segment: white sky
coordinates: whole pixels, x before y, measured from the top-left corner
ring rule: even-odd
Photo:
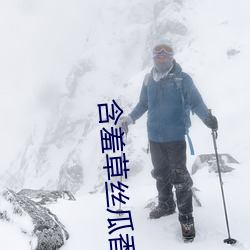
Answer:
[[[9,160],[15,158],[17,150],[23,147],[26,138],[32,130],[34,121],[38,120],[42,120],[47,107],[46,103],[51,102],[55,99],[55,93],[61,88],[73,65],[81,58],[81,54],[84,48],[86,36],[85,31],[82,27],[90,17],[88,11],[80,1],[56,1],[6,0],[0,1],[0,27],[1,31],[0,48],[0,115],[1,119],[0,128],[0,148],[3,153],[0,162],[1,168],[9,163]]]

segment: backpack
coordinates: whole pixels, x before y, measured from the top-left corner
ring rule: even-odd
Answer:
[[[190,116],[191,107],[187,104],[185,102],[182,85],[183,81],[182,72],[180,71],[176,71],[178,72],[174,78],[175,84],[176,82],[176,87],[180,94],[181,98],[182,105],[183,109],[183,118],[185,126],[185,134],[186,134],[190,150],[190,154],[192,155],[196,154],[194,152],[194,148],[192,142],[192,141],[189,135],[189,128],[191,127],[191,123]],[[151,75],[151,73],[147,73],[145,77],[143,83],[146,87],[148,85],[149,79]]]

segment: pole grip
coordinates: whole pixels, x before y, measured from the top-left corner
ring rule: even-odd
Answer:
[[[219,138],[218,137],[218,132],[216,130],[212,129],[212,134],[215,139]],[[208,109],[208,115],[212,116],[212,109]]]

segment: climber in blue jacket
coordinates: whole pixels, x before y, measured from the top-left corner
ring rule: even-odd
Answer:
[[[193,214],[192,197],[192,188],[193,182],[187,169],[186,164],[186,146],[185,135],[188,131],[188,127],[191,125],[189,115],[190,110],[194,113],[210,128],[214,130],[218,130],[218,123],[216,117],[210,113],[192,79],[188,74],[183,72],[180,66],[174,59],[174,51],[171,44],[167,41],[162,41],[153,45],[152,52],[152,56],[154,65],[150,73],[145,76],[140,95],[139,101],[131,113],[127,116],[120,118],[118,125],[122,127],[133,124],[147,111],[147,128],[151,157],[153,166],[152,175],[156,180],[156,185],[158,192],[158,205],[150,212],[149,217],[152,219],[157,219],[163,216],[169,215],[174,213],[177,205],[183,238],[187,240],[193,240],[195,236],[195,230]],[[173,187],[175,187],[177,203],[173,198]]]

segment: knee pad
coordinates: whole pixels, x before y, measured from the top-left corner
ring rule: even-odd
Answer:
[[[177,190],[186,190],[190,189],[193,185],[193,182],[188,171],[185,169],[173,169],[175,170],[171,170],[171,177],[170,177],[173,184]]]

